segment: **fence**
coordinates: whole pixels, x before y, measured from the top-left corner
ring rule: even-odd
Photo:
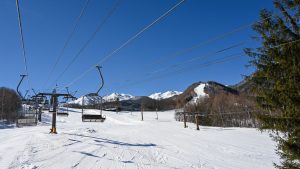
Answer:
[[[196,115],[198,116],[199,124],[205,126],[230,127],[245,127],[254,128],[259,127],[259,123],[257,119],[255,114],[252,112],[236,112],[216,113],[211,113],[209,114],[204,112],[198,113],[200,112],[185,112],[181,110],[182,111],[176,111],[175,116],[175,120],[178,121],[184,121],[184,118],[186,118],[186,122],[196,123],[195,116]]]

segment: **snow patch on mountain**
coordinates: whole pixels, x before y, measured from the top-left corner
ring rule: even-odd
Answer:
[[[161,92],[155,93],[150,95],[149,97],[156,100],[166,99],[174,96],[177,95],[181,94],[183,92],[175,91],[168,91],[163,93]]]
[[[191,101],[191,102],[195,103],[201,99],[207,97],[208,97],[208,93],[207,95],[204,91],[205,87],[209,84],[204,83],[200,83],[197,87],[194,88],[194,92],[196,93],[196,97],[195,95]]]
[[[128,94],[118,93],[112,93],[112,94],[104,96],[103,99],[105,102],[116,101],[118,99],[120,100],[118,101],[129,100],[133,98],[135,97],[133,96]]]
[[[204,92],[204,89],[207,84],[202,84],[201,82],[201,84],[194,89],[194,90],[197,95],[197,97],[203,97],[208,95]]]
[[[97,104],[101,102],[101,98],[102,97],[98,96],[84,95],[86,96],[82,96],[77,99],[73,101],[67,102],[70,104],[77,104],[82,105],[84,102],[84,105],[90,105]],[[118,99],[120,100],[118,101],[127,100],[134,98],[134,96],[127,94],[116,93],[112,93],[112,94],[104,96],[103,97],[103,102],[112,102],[117,100]]]
[[[68,102],[70,104],[75,104],[84,105],[82,104],[87,105],[91,105],[95,104],[100,103],[101,99],[99,96],[95,96],[85,95],[87,96],[82,96],[75,100]]]

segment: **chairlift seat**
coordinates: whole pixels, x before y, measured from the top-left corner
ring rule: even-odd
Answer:
[[[100,102],[101,100],[100,106],[101,104],[100,113],[101,114],[84,114],[84,98],[85,96],[83,96],[82,103],[82,122],[104,122],[106,118],[106,116],[103,116],[102,113],[102,97],[98,94],[100,90],[101,90],[104,85],[104,81],[100,68],[101,68],[98,64],[96,67],[100,75],[102,83],[101,84],[101,85],[97,91],[98,92],[87,94],[86,96],[93,96],[100,97]]]
[[[106,117],[102,115],[88,114],[83,114],[82,117],[82,122],[104,122],[106,118]]]
[[[60,116],[68,116],[70,114],[67,112],[57,112],[57,115]]]
[[[30,126],[36,126],[37,124],[37,119],[34,117],[21,117],[17,119],[16,123],[17,127]]]
[[[42,107],[42,110],[49,110],[49,108],[47,107]]]

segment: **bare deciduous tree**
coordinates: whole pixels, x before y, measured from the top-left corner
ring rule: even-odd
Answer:
[[[0,118],[3,120],[5,120],[13,122],[16,120],[18,111],[20,109],[21,105],[21,100],[17,93],[13,90],[8,88],[2,87],[0,89],[0,108],[1,114]]]

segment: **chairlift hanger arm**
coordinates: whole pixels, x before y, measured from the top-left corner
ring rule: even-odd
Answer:
[[[25,99],[27,95],[29,91],[30,90],[26,90],[26,92],[24,96]]]
[[[71,94],[70,93],[71,97],[69,98],[73,99],[77,99],[75,96],[76,92],[77,94],[77,89],[76,91]]]
[[[24,98],[19,90],[19,88],[23,80],[27,75],[20,75],[21,77],[21,79],[18,84],[17,88],[17,92],[21,98]]]
[[[68,94],[70,94],[68,88],[70,87],[66,87],[66,90]]]
[[[64,98],[66,102],[67,102],[70,97],[69,96],[65,96]],[[70,87],[65,87],[67,92],[67,94],[71,95],[70,94],[68,88]]]
[[[32,89],[33,92],[36,96],[37,94],[33,88]]]
[[[64,96],[64,98],[67,102],[69,100],[67,99],[72,99],[77,98],[73,96],[76,94],[70,94],[69,90],[68,89],[70,88],[66,87],[67,94],[70,96]],[[76,90],[75,93],[77,92]]]
[[[99,89],[98,89],[96,93],[97,93],[98,96],[100,91],[103,87],[104,85],[104,80],[101,70],[102,67],[98,65],[96,67],[100,75],[101,79],[101,85]]]

